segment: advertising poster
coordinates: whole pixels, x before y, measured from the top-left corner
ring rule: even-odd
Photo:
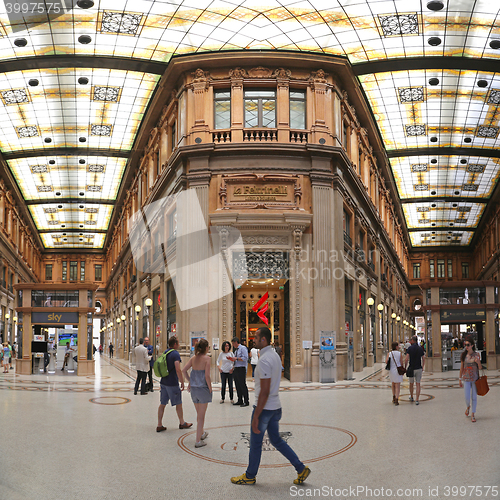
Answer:
[[[215,350],[219,350],[219,338],[213,338],[212,341],[212,348],[215,352]]]
[[[322,331],[320,337],[320,350],[335,350],[335,345],[333,332],[328,332]]]
[[[196,343],[200,340],[202,339],[206,339],[206,331],[191,331],[190,334],[190,347],[191,355],[194,355],[194,351]]]

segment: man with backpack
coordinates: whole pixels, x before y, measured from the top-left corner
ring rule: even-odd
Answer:
[[[181,358],[178,351],[179,345],[178,338],[174,336],[169,338],[168,343],[168,348],[165,352],[168,375],[161,378],[160,383],[160,404],[158,410],[158,425],[156,429],[157,432],[165,431],[167,428],[162,425],[162,421],[164,413],[165,407],[170,400],[171,406],[175,406],[179,422],[179,429],[189,429],[194,424],[185,422],[183,415],[182,398],[182,392],[184,389],[184,379],[180,368]],[[157,363],[162,361],[161,356],[157,359]]]

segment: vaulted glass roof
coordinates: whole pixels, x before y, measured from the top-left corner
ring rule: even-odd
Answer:
[[[500,44],[499,7],[489,0],[265,0],[77,0],[54,0],[51,11],[31,12],[27,1],[0,4],[0,149],[28,205],[46,248],[101,247],[111,219],[109,202],[115,201],[141,122],[163,71],[138,71],[134,61],[167,63],[175,55],[212,51],[243,50],[289,50],[344,56],[351,62],[374,113],[393,170],[395,185],[403,206],[412,246],[468,245],[497,187],[500,125]],[[450,235],[446,230],[457,218],[457,207],[469,209],[467,220]],[[86,240],[78,233],[62,235],[65,229],[79,230],[86,220],[96,221],[93,229],[85,227]],[[87,220],[79,204],[98,209],[98,216]],[[420,220],[436,222],[434,239]],[[111,59],[118,58],[128,69],[109,68]],[[423,206],[432,208],[426,217],[418,217]],[[68,64],[68,57],[74,57],[75,65]]]

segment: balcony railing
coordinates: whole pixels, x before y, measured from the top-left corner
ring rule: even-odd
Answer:
[[[231,143],[231,131],[217,131],[212,133],[214,143]]]
[[[278,138],[277,137],[277,130],[267,129],[261,130],[257,130],[251,129],[253,130],[245,130],[243,133],[243,142],[277,142]]]
[[[345,231],[344,233],[344,242],[350,246],[352,246],[352,239]]]
[[[308,134],[307,132],[299,131],[290,131],[290,143],[304,143],[304,144],[308,142]]]

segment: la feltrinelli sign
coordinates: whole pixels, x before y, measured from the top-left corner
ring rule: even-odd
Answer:
[[[221,185],[219,191],[219,198],[222,209],[239,208],[253,208],[303,210],[300,206],[302,195],[302,191],[299,182],[299,176],[291,175],[256,174],[235,174],[233,175],[223,175]]]

